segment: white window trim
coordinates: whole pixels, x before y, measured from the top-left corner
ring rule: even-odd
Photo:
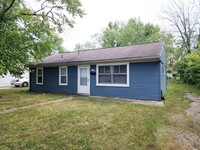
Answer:
[[[103,86],[118,87],[129,87],[129,63],[127,62],[123,62],[125,63],[115,63],[101,64],[97,64],[96,67],[96,86]],[[111,66],[112,65],[126,65],[127,67],[127,84],[107,84],[103,83],[105,84],[99,83],[98,84],[99,78],[99,71],[98,70],[99,66]]]
[[[60,66],[59,69],[59,85],[68,85],[68,67],[66,66]],[[66,83],[61,83],[61,68],[66,68]]]
[[[36,68],[36,84],[41,85],[43,85],[43,81],[44,77],[43,79],[44,75],[43,68]],[[42,71],[42,83],[38,83],[38,70],[41,69]]]

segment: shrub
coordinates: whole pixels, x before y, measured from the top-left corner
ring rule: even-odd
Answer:
[[[196,84],[200,86],[200,51],[196,51],[196,52],[191,53],[193,54],[188,54],[179,62],[177,68],[179,74],[180,72],[180,77],[184,82],[189,83]]]

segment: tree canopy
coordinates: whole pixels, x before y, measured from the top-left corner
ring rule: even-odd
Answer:
[[[121,22],[115,21],[117,22],[110,22],[106,28],[101,32],[103,33],[96,34],[96,37],[102,47],[109,47],[120,46],[136,44],[141,43],[151,42],[158,41],[162,41],[168,39],[169,43],[172,38],[172,36],[166,33],[162,32],[161,31],[159,26],[151,24],[150,23],[144,24],[141,20],[137,19],[130,19],[127,23]]]
[[[93,49],[97,48],[96,43],[92,41],[86,41],[86,42],[82,44],[83,43],[77,43],[75,46],[74,50],[76,51],[80,51]]]
[[[0,50],[0,76],[6,75],[8,72],[12,75],[16,76],[20,76],[23,72],[25,68],[24,65],[34,61],[40,60],[45,56],[52,53],[54,51],[63,50],[62,45],[62,39],[57,36],[56,32],[62,32],[66,24],[72,28],[74,24],[74,18],[78,16],[81,17],[85,14],[81,8],[81,4],[79,0],[42,0],[36,1],[40,6],[37,10],[33,9],[27,1],[7,0],[0,0]]]

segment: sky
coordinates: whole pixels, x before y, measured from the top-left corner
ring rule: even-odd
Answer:
[[[63,46],[69,51],[73,51],[75,47],[75,44],[79,43],[83,43],[82,44],[86,41],[92,41],[91,36],[102,31],[103,28],[107,27],[108,22],[113,21],[122,21],[126,22],[127,21],[131,18],[140,18],[141,21],[145,23],[150,23],[157,24],[161,26],[162,26],[162,22],[158,17],[162,7],[167,4],[168,0],[80,0],[83,6],[82,7],[86,14],[83,18],[79,18],[75,19],[76,24],[75,24],[74,28],[65,28],[65,32],[61,34],[61,36],[64,40]]]

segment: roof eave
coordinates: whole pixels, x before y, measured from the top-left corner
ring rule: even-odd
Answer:
[[[52,63],[41,63],[33,65],[34,64],[27,65],[28,68],[43,67],[52,67],[61,66],[68,65],[66,66],[82,65],[91,64],[89,65],[101,63],[106,63],[123,62],[131,62],[135,63],[140,62],[151,62],[160,61],[160,56],[153,56],[151,57],[143,57],[127,58],[114,59],[100,60],[88,61],[84,61],[68,62],[64,62],[60,61],[62,62]]]

